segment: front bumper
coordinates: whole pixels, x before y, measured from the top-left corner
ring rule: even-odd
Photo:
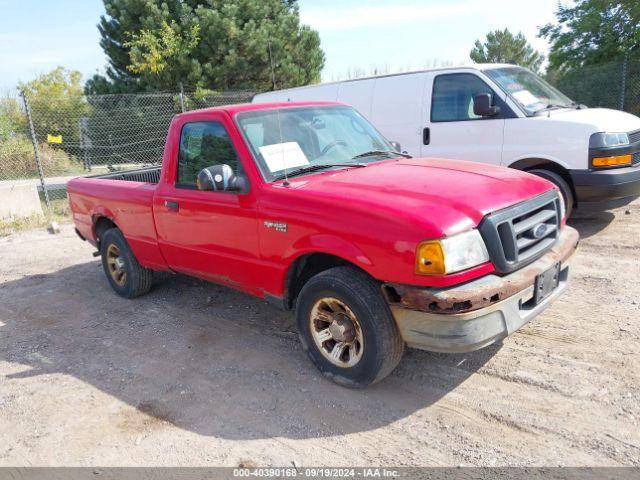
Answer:
[[[640,164],[633,166],[600,170],[573,170],[569,171],[575,190],[578,210],[600,211],[624,206],[640,196]]]
[[[425,288],[392,284],[385,284],[383,289],[403,339],[410,347],[439,352],[466,352],[476,350],[507,337],[546,309],[567,287],[569,275],[568,260],[576,249],[579,238],[577,231],[570,227],[564,227],[563,231],[553,248],[536,261],[521,269],[506,276],[488,275],[460,286],[445,289]],[[536,305],[532,302],[536,276],[552,267],[557,262],[561,263],[559,285],[546,299]]]

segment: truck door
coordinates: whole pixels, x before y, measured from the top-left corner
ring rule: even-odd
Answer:
[[[482,79],[472,72],[438,74],[433,78],[432,87],[425,92],[424,124],[421,142],[421,156],[460,159],[500,165],[503,145],[505,119],[514,115],[504,101],[503,96],[495,91]],[[500,108],[500,112],[492,116],[479,116],[474,114],[473,105],[474,96],[483,93],[490,93],[494,104]]]
[[[225,124],[226,120],[222,114],[209,114],[201,121],[191,121],[181,126],[179,145],[173,145],[172,155],[177,155],[177,161],[169,162],[173,167],[164,172],[154,199],[154,213],[159,245],[168,265],[175,271],[197,276],[220,283],[243,287],[250,292],[261,276],[254,271],[258,262],[257,215],[255,196],[251,191],[244,193],[220,191],[199,191],[196,186],[197,175],[203,168],[219,164],[229,164],[236,175],[244,175],[244,169]]]

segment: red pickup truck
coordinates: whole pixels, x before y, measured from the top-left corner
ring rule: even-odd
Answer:
[[[321,372],[341,385],[363,387],[386,377],[397,365],[406,346],[441,352],[469,352],[503,339],[544,310],[567,287],[569,260],[578,243],[578,233],[566,225],[562,198],[549,181],[516,170],[462,161],[416,158],[400,153],[351,107],[334,103],[311,102],[229,106],[179,114],[171,122],[161,167],[73,179],[67,189],[78,235],[98,248],[108,281],[117,293],[129,299],[150,291],[154,271],[178,272],[223,284],[265,299],[284,309],[294,310],[303,347]]]

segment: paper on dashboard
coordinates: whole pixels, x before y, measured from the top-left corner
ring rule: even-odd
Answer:
[[[272,173],[297,167],[309,165],[309,161],[297,142],[287,142],[263,146],[259,148],[261,154],[267,166]]]
[[[541,101],[528,90],[521,90],[513,93],[512,94],[513,97],[525,106],[532,105],[540,102]]]

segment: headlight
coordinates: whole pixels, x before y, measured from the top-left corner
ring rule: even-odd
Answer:
[[[419,244],[416,256],[416,273],[424,275],[441,275],[453,273],[485,263],[490,259],[483,239],[476,229],[442,239],[426,241]]]
[[[595,133],[591,135],[589,143],[589,148],[602,148],[629,145],[629,138],[627,133],[615,133],[601,132],[599,133]]]

